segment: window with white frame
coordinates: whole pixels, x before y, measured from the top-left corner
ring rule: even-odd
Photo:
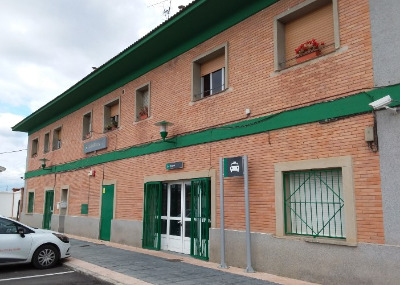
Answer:
[[[337,169],[328,169],[301,171],[286,172],[283,174],[284,184],[285,231],[286,234],[301,235],[307,235],[315,237],[325,237],[346,238],[346,233],[345,227],[344,200],[341,168]]]
[[[135,101],[135,115],[136,121],[140,121],[146,119],[150,116],[150,83],[148,83],[141,87],[137,89],[136,88]]]
[[[339,48],[340,44],[339,31],[338,8],[337,0],[307,0],[298,5],[291,8],[276,17],[274,21],[274,32],[275,36],[274,40],[275,48],[275,70],[286,68],[313,58],[312,55],[315,54],[315,57],[325,55]]]
[[[193,61],[192,68],[192,72],[193,76],[192,81],[192,100],[196,101],[209,96],[219,93],[223,91],[227,88],[227,44],[224,44],[197,58]]]

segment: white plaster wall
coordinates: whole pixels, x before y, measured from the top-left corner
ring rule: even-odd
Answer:
[[[15,218],[17,217],[18,206],[18,202],[21,198],[21,192],[19,191],[17,192],[0,192],[0,215],[2,215],[6,217],[10,217]],[[14,203],[13,200],[13,196],[14,198]]]

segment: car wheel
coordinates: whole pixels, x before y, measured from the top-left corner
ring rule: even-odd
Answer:
[[[32,262],[35,267],[39,269],[43,269],[53,267],[59,260],[59,254],[57,249],[52,245],[43,245],[36,250],[33,256]]]

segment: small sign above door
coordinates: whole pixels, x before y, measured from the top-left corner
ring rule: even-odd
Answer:
[[[243,176],[243,157],[241,156],[238,157],[224,158],[224,177],[232,177]]]
[[[182,169],[183,167],[183,162],[175,162],[173,163],[167,163],[166,165],[166,169],[169,170],[178,169]]]

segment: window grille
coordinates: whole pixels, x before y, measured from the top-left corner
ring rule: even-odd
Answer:
[[[341,169],[327,169],[323,170],[292,172],[284,173],[284,196],[285,218],[285,226],[286,234],[301,235],[307,235],[315,237],[324,237],[345,238],[344,203],[342,176]]]

